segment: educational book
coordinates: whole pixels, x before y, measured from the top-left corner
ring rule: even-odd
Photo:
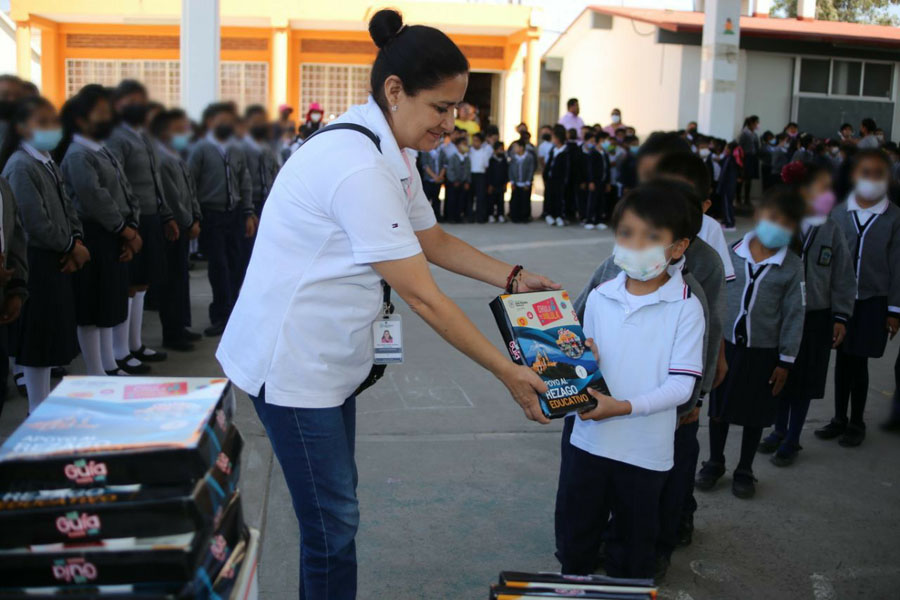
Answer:
[[[489,600],[539,600],[550,599],[579,598],[585,600],[654,600],[656,596],[648,593],[627,593],[586,590],[574,590],[563,588],[521,588],[495,585],[491,587]]]
[[[499,577],[499,585],[509,588],[551,588],[555,590],[568,590],[574,592],[581,590],[585,591],[643,595],[650,594],[650,598],[656,598],[657,590],[651,579],[630,579],[616,578],[600,575],[569,575],[548,572],[534,573],[503,571]]]
[[[66,377],[0,447],[0,491],[98,487],[136,484],[151,485],[181,484],[202,478],[216,461],[233,415],[233,395],[229,381],[223,378]]]
[[[0,551],[0,596],[11,588],[16,589],[47,586],[76,587],[92,585],[155,584],[159,590],[163,588],[176,592],[189,585],[194,591],[192,598],[207,595],[208,588],[228,563],[233,552],[244,547],[249,534],[242,518],[240,494],[234,493],[213,531],[188,532],[183,534],[145,538],[123,538],[103,540],[89,544],[62,544],[40,545]]]
[[[0,548],[13,548],[37,544],[70,543],[90,543],[98,540],[129,537],[150,537],[208,530],[237,488],[242,440],[236,428],[232,426],[206,475],[198,481],[161,486],[136,484],[100,487],[41,490],[20,490],[0,492]]]
[[[585,344],[585,337],[568,293],[564,289],[501,295],[489,303],[507,349],[513,361],[531,368],[542,378],[548,387],[548,392],[539,395],[541,410],[546,417],[553,419],[575,412],[583,412],[596,407],[597,401],[585,391],[589,386],[605,394],[609,393],[598,367],[596,358]]]

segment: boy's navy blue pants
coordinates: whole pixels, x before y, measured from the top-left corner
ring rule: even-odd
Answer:
[[[571,445],[569,438],[575,419],[571,417],[566,419],[562,442],[562,454],[555,512],[556,555],[561,564],[561,573],[584,575],[593,573],[597,566],[601,542],[605,540],[606,556],[605,563],[606,572],[614,577],[652,578],[655,572],[657,539],[659,532],[660,497],[668,472],[650,470],[588,453]],[[611,513],[615,515],[615,525],[607,532]]]
[[[188,265],[189,243],[189,229],[180,226],[180,237],[174,242],[166,240],[165,251],[168,275],[160,287],[159,302],[159,315],[162,327],[163,341],[180,341],[184,336],[185,329],[190,319],[185,313],[186,308],[189,316],[190,304]]]
[[[531,217],[531,187],[519,187],[514,185],[511,192],[509,216],[512,221],[516,223],[524,223],[529,221]],[[502,199],[501,201],[501,215],[502,213]]]
[[[436,219],[441,219],[441,202],[439,196],[441,185],[442,184],[430,181],[422,181],[423,190],[433,209]]]
[[[735,215],[734,211],[735,191],[729,190],[722,194],[721,198],[722,202],[722,216],[725,226],[730,228],[735,226]]]
[[[698,439],[699,420],[685,424],[676,429],[674,437],[674,466],[668,473],[660,498],[660,527],[657,549],[659,555],[669,557],[677,546],[679,525],[687,518],[691,517],[696,509],[696,502],[693,497],[695,476],[700,450]]]
[[[473,198],[469,200],[467,207],[467,216],[471,221],[473,217],[475,221],[482,223],[487,221],[488,211],[487,179],[485,173],[471,173],[471,190]],[[474,215],[470,212],[474,199]]]
[[[204,211],[199,240],[201,249],[208,262],[208,278],[212,289],[213,299],[209,307],[209,316],[212,324],[226,323],[237,298],[243,276],[244,261],[243,256],[245,244],[245,221],[237,210],[230,211]]]

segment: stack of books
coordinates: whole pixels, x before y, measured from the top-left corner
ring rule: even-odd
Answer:
[[[233,423],[234,397],[228,380],[219,378],[67,377],[0,448],[0,598],[135,598],[162,600],[246,597],[238,585],[243,570],[254,572],[257,539],[244,524],[238,483],[242,438]]]
[[[489,600],[513,600],[567,598],[579,598],[587,600],[657,600],[657,589],[651,580],[614,578],[598,575],[577,576],[554,573],[529,573],[505,571],[500,573],[498,584],[491,586]]]

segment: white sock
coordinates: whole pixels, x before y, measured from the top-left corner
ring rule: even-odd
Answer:
[[[106,375],[101,357],[99,329],[95,326],[77,326],[77,335],[82,355],[88,375]]]
[[[29,412],[33,412],[40,403],[49,395],[51,388],[51,367],[26,367],[23,368],[25,384],[28,394],[29,408]]]
[[[131,301],[131,306],[129,322],[129,349],[133,352],[140,350],[142,345],[142,336],[141,334],[143,319],[144,302],[146,291],[137,291]]]
[[[126,318],[126,320],[112,328],[113,332],[113,345],[114,355],[116,360],[122,360],[130,354],[129,343],[129,319]],[[130,298],[129,300],[129,307],[130,305]]]
[[[104,371],[113,371],[118,370],[118,366],[115,361],[115,357],[113,349],[113,329],[108,326],[103,328],[98,328],[100,341],[100,353],[102,364]]]

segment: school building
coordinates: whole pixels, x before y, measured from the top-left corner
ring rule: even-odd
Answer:
[[[873,117],[889,138],[900,137],[900,28],[815,20],[815,2],[801,0],[801,18],[769,18],[767,0],[735,2],[735,19],[720,14],[716,31],[703,32],[709,13],[598,6],[587,7],[547,51],[542,62],[541,121],[563,113],[567,97],[578,97],[585,122],[608,124],[611,109],[621,108],[624,122],[644,135],[656,130],[681,129],[690,121],[698,121],[701,129],[727,138],[739,133],[744,117],[753,114],[760,116],[762,128],[778,132],[790,121],[796,121],[802,130],[821,137],[834,137],[840,124],[847,121],[857,128],[862,118]],[[724,118],[717,131],[709,123],[709,104],[702,103],[704,93],[726,99],[716,118]],[[707,78],[704,74],[704,54],[716,54],[717,72]],[[716,8],[717,0],[707,0],[705,9]]]
[[[43,94],[59,104],[89,82],[113,85],[126,76],[144,81],[154,98],[168,105],[184,105],[196,116],[196,109],[186,97],[187,88],[207,79],[198,92],[211,99],[217,96],[243,105],[260,102],[274,111],[281,103],[293,106],[297,118],[312,101],[322,103],[327,115],[338,115],[351,105],[365,101],[369,88],[369,67],[377,51],[366,30],[369,17],[386,5],[401,10],[407,23],[432,25],[445,31],[461,48],[473,67],[466,99],[479,107],[511,139],[516,125],[524,120],[533,130],[537,124],[540,58],[535,45],[541,34],[531,7],[507,4],[396,2],[376,4],[360,0],[341,0],[337,2],[302,2],[280,0],[11,0],[9,17],[16,23],[17,74],[38,83]],[[208,68],[191,68],[191,53],[202,54],[218,44],[218,57],[218,78],[209,78]],[[32,47],[40,48],[37,69],[32,60]],[[218,20],[217,36],[208,35],[209,26]],[[188,11],[196,16],[185,20]]]

